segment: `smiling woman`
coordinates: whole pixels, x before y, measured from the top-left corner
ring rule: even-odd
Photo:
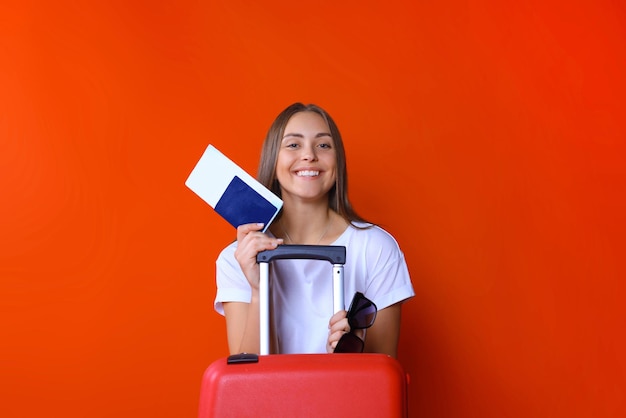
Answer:
[[[229,349],[231,353],[259,352],[259,269],[255,256],[261,251],[275,248],[282,244],[342,245],[347,248],[344,282],[346,305],[355,293],[362,292],[380,308],[377,319],[367,333],[364,349],[369,352],[378,352],[396,356],[399,336],[401,304],[414,294],[404,257],[397,243],[389,233],[359,217],[352,208],[347,195],[347,168],[341,135],[333,119],[321,107],[296,103],[286,108],[272,124],[264,142],[259,172],[259,180],[284,200],[283,210],[267,233],[260,232],[264,225],[250,224],[238,226],[237,241],[224,249],[217,260],[217,290],[215,309],[226,316]],[[275,351],[281,353],[315,353],[332,352],[343,335],[351,331],[345,310],[332,314],[332,289],[325,262],[314,260],[276,260],[272,269],[273,297],[272,305]]]
[[[318,113],[312,112],[299,112],[294,115],[286,125],[276,164],[276,178],[280,185],[282,199],[289,205],[296,205],[302,202],[314,202],[319,199],[324,206],[328,203],[323,201],[336,181],[336,155],[333,138],[329,132],[328,125]]]

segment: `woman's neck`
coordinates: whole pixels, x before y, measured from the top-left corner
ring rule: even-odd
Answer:
[[[332,228],[335,218],[334,213],[330,208],[326,207],[314,210],[311,207],[292,210],[285,208],[276,228],[273,231],[275,235],[280,236],[284,239],[286,244],[302,244],[317,245],[324,241],[329,232]]]

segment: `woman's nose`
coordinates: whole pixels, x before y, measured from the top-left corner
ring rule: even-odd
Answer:
[[[302,159],[308,161],[313,161],[317,160],[316,151],[315,153],[315,148],[313,145],[309,145],[302,148]]]

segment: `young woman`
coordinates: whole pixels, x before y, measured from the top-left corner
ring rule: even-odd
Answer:
[[[217,260],[217,294],[214,308],[226,317],[229,350],[232,354],[244,352],[259,353],[259,267],[256,261],[256,253],[286,244],[343,245],[347,250],[344,278],[345,303],[347,308],[355,292],[361,292],[378,306],[378,313],[373,326],[359,335],[365,339],[365,351],[383,353],[396,357],[399,334],[402,302],[415,295],[403,254],[394,238],[381,228],[361,219],[352,208],[347,196],[347,174],[345,153],[340,133],[332,118],[318,106],[295,103],[280,113],[271,126],[263,145],[258,176],[260,182],[280,196],[284,203],[282,211],[265,234],[262,224],[248,224],[237,227],[237,240],[222,251]],[[311,353],[332,352],[343,334],[351,330],[344,310],[332,315],[332,282],[328,262],[314,260],[277,260],[272,263],[270,280],[272,288],[272,351],[283,353]]]

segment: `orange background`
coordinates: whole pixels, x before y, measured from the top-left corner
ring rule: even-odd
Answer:
[[[93,1],[89,2],[9,0],[0,5],[0,277],[0,417],[191,417],[196,414],[201,374],[208,364],[227,353],[224,320],[213,311],[215,257],[234,236],[234,230],[183,184],[209,142],[254,174],[262,139],[273,118],[292,101],[314,102],[326,108],[338,122],[347,145],[351,196],[357,210],[393,233],[405,251],[417,295],[404,309],[400,358],[410,375],[410,410],[413,417],[620,417],[626,416],[625,272],[625,185],[626,9],[619,1],[537,1],[514,3],[491,0],[465,2],[355,1],[300,3],[289,1]],[[329,393],[327,402],[351,396]]]

